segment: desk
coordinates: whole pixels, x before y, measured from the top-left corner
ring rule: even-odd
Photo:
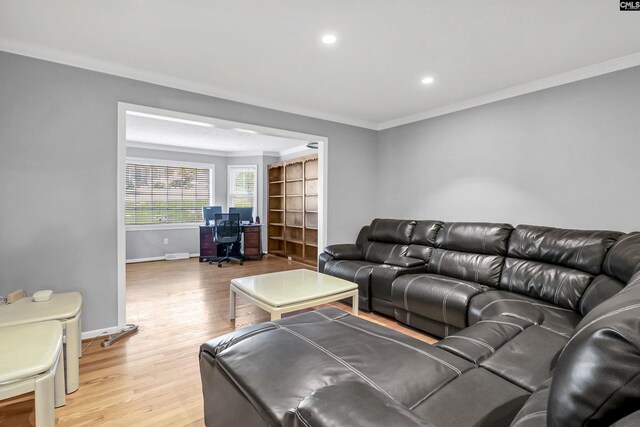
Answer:
[[[234,245],[231,251],[230,256],[244,254],[244,258],[248,260],[258,260],[262,258],[261,235],[261,224],[242,225],[242,245]],[[200,249],[199,262],[207,262],[211,260],[215,261],[217,257],[221,256],[224,252],[221,245],[216,245],[213,240],[214,226],[200,225]]]
[[[82,310],[82,295],[78,292],[54,293],[49,301],[41,302],[33,302],[31,297],[25,297],[12,304],[0,305],[0,327],[11,326],[53,320],[60,321],[65,332],[66,339],[65,352],[65,362],[66,390],[70,394],[79,388],[79,358],[81,354],[81,332],[80,321]]]

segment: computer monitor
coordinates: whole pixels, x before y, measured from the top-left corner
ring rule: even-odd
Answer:
[[[205,225],[209,225],[211,224],[209,223],[214,221],[214,214],[217,213],[222,213],[222,207],[220,206],[204,206],[203,205],[202,210],[203,219],[205,223]]]
[[[243,222],[248,223],[252,223],[253,221],[253,208],[249,207],[230,207],[229,209],[229,213],[237,213],[240,215],[240,219],[241,223]]]

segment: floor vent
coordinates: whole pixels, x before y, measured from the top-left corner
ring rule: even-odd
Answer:
[[[171,260],[188,259],[189,257],[189,253],[169,253],[164,255],[166,260]]]

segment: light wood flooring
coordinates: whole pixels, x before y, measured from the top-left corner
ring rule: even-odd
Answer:
[[[197,257],[188,260],[152,262],[127,265],[127,321],[141,327],[137,334],[106,348],[100,347],[101,337],[84,343],[84,354],[80,361],[80,389],[66,398],[66,406],[56,409],[56,423],[60,426],[204,426],[198,359],[199,345],[208,339],[247,325],[269,320],[269,314],[239,298],[235,322],[228,319],[229,280],[236,277],[310,267],[280,258],[267,256],[261,261],[246,261],[242,267],[232,263],[221,268],[198,262]],[[29,394],[0,402],[0,426],[34,426],[33,394]],[[402,326],[392,319],[360,311],[360,316],[430,343],[436,341],[429,336]],[[338,307],[350,312],[350,307],[340,303],[332,303]]]

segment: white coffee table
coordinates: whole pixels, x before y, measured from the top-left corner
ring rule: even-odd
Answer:
[[[306,269],[293,270],[232,279],[230,286],[230,302],[229,319],[235,319],[236,309],[236,296],[239,295],[271,314],[271,320],[280,319],[282,314],[350,297],[353,302],[352,311],[355,316],[358,312],[358,289],[355,283]]]

